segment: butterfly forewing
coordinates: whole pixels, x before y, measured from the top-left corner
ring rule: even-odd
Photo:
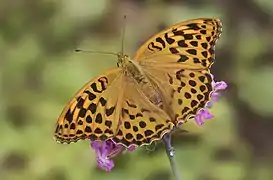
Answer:
[[[55,139],[62,143],[66,143],[75,142],[82,139],[90,138],[94,140],[101,140],[113,137],[116,132],[119,119],[115,116],[118,116],[118,112],[116,108],[118,101],[118,97],[123,94],[118,94],[118,91],[116,89],[122,86],[122,74],[121,69],[116,68],[116,69],[111,70],[104,74],[95,78],[84,86],[71,100],[64,109],[59,118],[57,122],[55,133]]]
[[[157,66],[161,68],[172,65],[176,66],[180,66],[186,68],[196,69],[205,68],[209,68],[215,59],[214,46],[222,31],[222,26],[221,22],[217,19],[196,19],[183,22],[176,24],[165,30],[157,34],[151,38],[145,43],[141,47],[138,51],[134,59],[140,61],[140,65],[151,66]]]

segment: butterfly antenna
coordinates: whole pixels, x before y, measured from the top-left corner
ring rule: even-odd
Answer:
[[[116,53],[101,51],[95,51],[89,50],[75,49],[75,52],[79,52],[90,53],[101,54],[108,55],[112,55],[117,56],[117,54]]]
[[[122,37],[121,42],[122,40],[121,44],[122,42],[121,47],[121,53],[123,57],[124,53],[124,38],[125,40],[124,36],[125,38],[126,23],[126,15],[124,15],[124,18],[122,30],[122,35],[121,39]]]

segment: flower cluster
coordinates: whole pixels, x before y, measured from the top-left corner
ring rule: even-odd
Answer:
[[[227,88],[227,83],[223,81],[217,82],[216,83],[213,79],[212,85],[214,91],[211,94],[211,99],[212,101],[207,102],[207,103],[203,109],[199,110],[196,116],[195,117],[195,122],[200,126],[204,124],[204,120],[210,119],[214,117],[209,111],[209,107],[210,109],[213,105],[213,102],[218,102],[220,93],[219,91],[223,90]],[[213,78],[213,74],[212,77]]]

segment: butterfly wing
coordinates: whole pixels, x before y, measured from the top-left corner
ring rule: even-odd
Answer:
[[[86,84],[70,101],[66,106],[59,117],[57,122],[54,136],[56,140],[62,143],[66,143],[75,142],[79,140],[88,138],[101,140],[110,138],[112,138],[118,127],[118,119],[119,113],[117,110],[118,95],[115,91],[117,88],[122,86],[122,72],[120,68],[115,68],[102,75],[95,78],[91,81]]]
[[[133,144],[137,146],[146,145],[150,144],[154,141],[162,139],[164,134],[170,132],[173,128],[174,124],[172,122],[170,117],[160,108],[154,104],[147,98],[142,89],[140,84],[137,83],[134,79],[127,76],[125,81],[126,83],[126,90],[123,97],[121,107],[122,107],[120,117],[120,125],[117,134],[113,139],[114,142],[123,144],[128,147],[128,146]]]
[[[176,124],[181,122],[184,123],[190,118],[194,117],[199,110],[203,108],[210,99],[210,95],[213,90],[212,83],[213,79],[209,71],[204,69],[202,70],[180,69],[176,69],[172,68],[163,70],[154,68],[146,68],[145,72],[150,80],[157,86],[165,100],[165,105],[164,107],[166,112],[170,112],[169,116],[171,116],[175,125]]]
[[[134,60],[138,62],[147,76],[161,92],[162,96],[165,101],[165,111],[169,113],[174,123],[187,121],[187,119],[196,115],[197,111],[204,107],[206,103],[210,100],[210,94],[213,90],[212,83],[212,77],[209,69],[214,61],[215,57],[215,44],[220,36],[222,29],[222,25],[219,19],[209,19],[201,18],[179,23],[157,34],[150,39],[138,50]]]
[[[198,69],[203,68],[210,68],[215,58],[214,48],[216,42],[219,38],[222,31],[222,25],[219,19],[200,18],[187,21],[176,24],[165,30],[157,34],[151,38],[138,49],[136,55],[133,59],[137,61],[142,65],[149,66],[158,66],[162,68],[175,65],[176,67],[179,66],[186,68],[194,68]]]
[[[149,144],[154,141],[161,139],[163,135],[171,130],[173,126],[170,118],[163,110],[152,104],[144,94],[139,86],[133,79],[129,77],[121,69],[116,68],[92,80],[83,87],[66,106],[60,116],[57,122],[55,134],[55,139],[62,143],[66,143],[75,142],[81,139],[102,140],[106,140],[112,138],[114,142],[128,146],[133,145],[140,146],[145,144]]]

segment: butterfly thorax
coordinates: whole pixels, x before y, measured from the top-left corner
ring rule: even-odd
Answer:
[[[128,76],[135,80],[138,84],[145,84],[149,83],[149,82],[138,63],[138,62],[135,61],[130,59],[128,55],[124,55],[123,53],[118,53],[118,59],[117,66],[123,69],[124,69],[124,73]]]
[[[129,56],[124,54],[121,52],[120,52],[117,54],[118,58],[117,66],[123,68],[121,67],[125,67],[125,64],[130,60]]]

